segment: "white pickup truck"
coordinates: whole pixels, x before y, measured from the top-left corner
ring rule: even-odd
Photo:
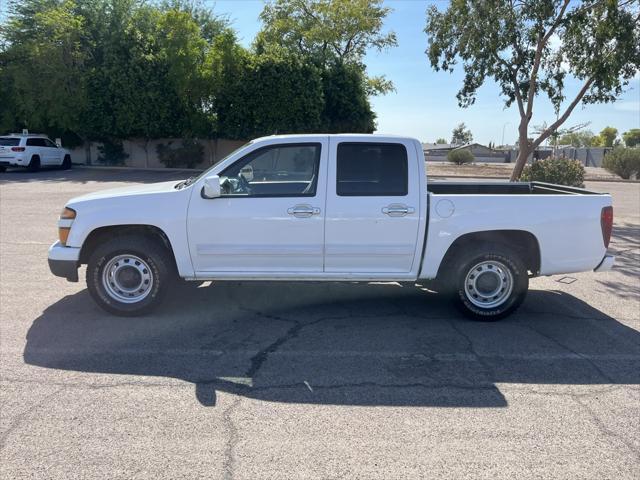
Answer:
[[[373,135],[292,135],[264,137],[246,144],[196,178],[108,190],[70,199],[58,221],[60,239],[49,250],[49,267],[54,274],[77,282],[79,265],[87,263],[86,280],[90,294],[102,308],[117,315],[138,315],[151,311],[172,288],[174,281],[235,280],[434,282],[438,291],[449,292],[464,312],[477,319],[494,320],[506,316],[523,302],[531,276],[611,269],[615,258],[607,253],[613,219],[611,196],[574,188],[538,183],[462,183],[428,182],[421,145],[416,139]]]

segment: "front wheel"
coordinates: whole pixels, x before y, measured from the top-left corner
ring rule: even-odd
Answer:
[[[98,246],[89,259],[86,274],[87,287],[92,297],[100,307],[110,313],[121,316],[136,316],[148,313],[159,305],[166,293],[168,285],[173,278],[171,266],[167,250],[155,239],[134,235],[127,235],[106,242]]]
[[[62,163],[60,167],[62,170],[66,170],[70,169],[72,165],[71,161],[71,157],[69,155],[65,155],[65,156]]]
[[[463,313],[475,320],[486,321],[495,321],[506,317],[518,308],[525,298],[528,288],[528,274],[525,264],[517,254],[506,246],[489,246],[462,255],[455,264],[452,272],[454,285],[454,299]]]

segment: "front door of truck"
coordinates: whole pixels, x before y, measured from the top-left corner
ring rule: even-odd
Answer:
[[[332,138],[330,148],[331,159],[328,177],[325,243],[325,273],[364,274],[405,274],[411,272],[416,252],[420,222],[420,171],[414,145],[410,142],[400,141],[396,142],[342,141],[338,138]]]
[[[328,141],[326,136],[319,136],[303,143],[281,139],[276,143],[253,150],[220,172],[222,196],[214,199],[203,199],[199,191],[193,191],[189,208],[187,225],[190,253],[197,276],[260,277],[323,272],[324,212]]]

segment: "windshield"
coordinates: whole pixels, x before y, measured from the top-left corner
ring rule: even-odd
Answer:
[[[223,158],[207,169],[199,175],[195,177],[192,183],[203,177],[207,176],[211,170],[224,161],[241,150],[245,148],[253,143],[253,139],[252,141],[246,143],[234,150]]]
[[[188,186],[194,183],[200,179],[204,177],[214,168],[219,164],[249,145],[253,143],[253,140],[244,144],[238,148],[234,150],[210,167],[198,175],[194,175],[190,177],[184,181],[182,181],[175,185],[175,188],[178,189]]]
[[[0,146],[18,146],[19,144],[20,139],[19,138],[11,137],[0,137]]]

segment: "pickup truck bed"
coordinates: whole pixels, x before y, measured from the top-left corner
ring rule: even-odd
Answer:
[[[433,181],[428,183],[427,187],[427,191],[434,194],[455,195],[563,195],[602,195],[602,193],[589,191],[579,188],[565,186],[539,182],[465,182]]]

